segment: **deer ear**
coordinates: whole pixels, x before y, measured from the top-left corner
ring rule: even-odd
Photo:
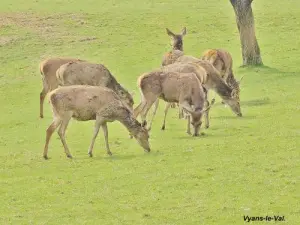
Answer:
[[[184,27],[181,32],[181,35],[184,36],[186,35],[186,27]]]
[[[166,29],[167,33],[170,37],[174,37],[176,35],[174,33],[167,28]]]

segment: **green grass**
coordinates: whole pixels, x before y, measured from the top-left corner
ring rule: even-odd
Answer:
[[[233,11],[229,1],[178,1],[131,1],[59,0],[52,1],[40,0],[2,0],[0,10],[0,102],[1,106],[0,131],[0,224],[131,224],[194,224],[217,225],[244,224],[243,216],[284,215],[287,221],[283,224],[295,225],[300,223],[300,188],[299,181],[300,166],[299,149],[300,93],[297,89],[300,81],[299,52],[300,41],[299,37],[300,3],[292,0],[254,1],[253,7],[256,21],[256,31],[265,66],[257,68],[239,68],[241,61],[240,45]],[[226,48],[232,53],[234,61],[234,71],[237,78],[246,75],[243,81],[241,94],[243,118],[237,118],[231,111],[218,103],[211,111],[211,128],[205,131],[206,135],[198,138],[189,137],[185,132],[185,121],[177,119],[177,110],[170,110],[166,131],[160,131],[164,106],[161,102],[151,133],[150,141],[152,149],[150,154],[144,153],[135,140],[130,140],[124,127],[117,122],[109,124],[109,139],[113,157],[106,156],[103,135],[99,134],[95,147],[95,158],[88,158],[87,151],[93,132],[93,122],[80,122],[72,121],[67,131],[67,142],[75,159],[66,159],[57,133],[53,136],[49,151],[50,161],[42,160],[42,152],[45,139],[45,131],[52,119],[49,104],[45,102],[45,119],[39,119],[39,94],[43,85],[37,68],[40,60],[52,56],[73,56],[105,64],[125,87],[136,92],[135,103],[140,101],[135,79],[142,73],[159,67],[163,53],[169,49],[169,38],[165,32],[165,26],[178,33],[183,26],[188,26],[184,44],[186,54],[198,56],[207,48]],[[90,41],[82,41],[90,36],[98,38]],[[264,221],[258,224],[273,224]]]

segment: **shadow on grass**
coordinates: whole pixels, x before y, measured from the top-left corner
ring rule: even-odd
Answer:
[[[155,151],[155,149],[148,153],[144,152],[144,154],[143,155],[143,151],[141,148],[141,152],[137,152],[137,154],[136,155],[130,154],[119,155],[118,153],[111,153],[113,154],[112,156],[108,156],[102,155],[101,154],[93,156],[94,157],[89,157],[88,154],[85,158],[84,156],[76,157],[77,160],[107,160],[111,161],[120,160],[129,160],[137,158],[152,156],[162,155],[162,153],[158,151]]]
[[[242,107],[243,106],[260,106],[270,104],[271,102],[269,98],[265,98],[261,99],[256,99],[244,101],[241,102]]]
[[[299,76],[300,75],[300,71],[283,71],[279,69],[276,68],[263,65],[259,66],[240,66],[239,68],[242,72],[242,70],[256,72],[261,72],[265,74],[282,74],[279,77]],[[278,77],[277,75],[276,77]]]
[[[210,118],[212,119],[220,119],[224,120],[222,119],[230,120],[234,119],[235,120],[245,120],[249,119],[253,120],[251,119],[256,119],[256,116],[248,116],[244,114],[243,113],[243,117],[239,117],[232,115],[234,116],[220,116]]]

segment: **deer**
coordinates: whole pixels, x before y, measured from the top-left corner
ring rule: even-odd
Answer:
[[[60,66],[56,73],[56,77],[60,86],[80,85],[84,85],[99,86],[106,87],[112,89],[129,108],[129,109],[133,110],[134,101],[132,96],[116,79],[106,67],[102,64],[98,64],[87,62],[82,62],[76,61],[78,62],[72,61],[74,62],[69,62]]]
[[[240,92],[240,84],[244,76],[241,77],[239,81],[236,81],[232,71],[232,58],[229,52],[225,50],[221,49],[211,49],[204,52],[202,57],[201,58],[197,58],[189,55],[184,55],[184,52],[179,50],[174,50],[170,51],[163,55],[162,66],[171,64],[175,62],[196,62],[200,60],[202,60],[209,61],[219,72],[219,74],[224,81],[234,90],[238,98],[239,98]]]
[[[58,87],[58,82],[56,76],[56,72],[59,67],[64,64],[73,61],[82,61],[84,60],[73,58],[67,58],[56,57],[52,58],[49,58],[42,61],[39,65],[39,70],[42,77],[42,81],[43,87],[41,92],[40,93],[40,118],[44,118],[43,107],[45,98],[48,93]]]
[[[195,73],[197,77],[200,81],[205,91],[206,95],[206,105],[208,106],[214,104],[215,100],[214,101],[214,97],[209,105],[208,99],[207,101],[208,96],[207,92],[210,90],[214,90],[221,98],[226,104],[230,106],[231,109],[237,116],[242,117],[242,113],[240,107],[239,99],[236,97],[235,90],[232,89],[220,78],[219,73],[209,62],[199,60],[197,63],[176,63],[165,66],[160,69],[163,71],[173,72],[190,73]],[[207,110],[205,117],[205,128],[209,128],[209,110]],[[167,103],[165,111],[165,115],[166,115],[170,106]],[[165,119],[162,126],[162,130],[166,129],[165,128]],[[202,69],[206,73],[201,72]],[[181,112],[181,108],[179,106],[180,110]]]
[[[238,94],[240,91],[240,83],[243,78],[243,77],[238,81],[235,79],[232,68],[233,64],[232,56],[231,55],[227,50],[221,49],[209,49],[205,51],[204,51],[201,57],[199,57],[203,60],[207,60],[208,61],[219,71],[222,78],[231,88],[235,89]]]
[[[164,54],[162,62],[162,66],[169,65],[176,62],[187,63],[195,63],[205,65],[206,68],[210,68],[211,71],[215,71],[214,73],[218,74],[221,78],[222,76],[219,71],[215,68],[216,69],[211,69],[212,67],[206,62],[204,62],[208,60],[202,60],[198,58],[192,56],[186,55],[181,51],[177,50],[173,50]],[[238,82],[233,79],[235,78],[231,79],[232,83],[230,82],[228,83],[223,79],[230,87],[230,88],[234,90],[234,94],[238,101],[240,100],[239,98],[240,88],[239,90],[239,85],[243,77]]]
[[[173,50],[178,50],[183,51],[183,38],[186,34],[186,27],[184,27],[181,32],[180,34],[176,34],[171,31],[170,29],[166,28],[167,33],[171,38],[171,45]]]
[[[183,38],[186,34],[187,33],[186,28],[187,27],[183,27],[183,29],[182,29],[180,34],[176,34],[171,31],[170,29],[166,28],[167,33],[170,38],[171,36],[171,45],[173,50],[178,50],[183,51]],[[175,104],[173,103],[169,106],[171,106],[171,108],[175,108]]]
[[[188,118],[188,122],[187,133],[191,134],[189,125],[192,124],[194,128],[193,136],[199,136],[199,130],[202,123],[201,119],[204,112],[206,112],[209,108],[204,108],[205,98],[205,94],[202,86],[197,76],[193,73],[165,72],[158,70],[154,70],[154,71],[142,74],[138,79],[138,85],[141,95],[141,101],[139,105],[134,109],[134,116],[136,119],[139,114],[141,116],[142,124],[145,127],[147,124],[146,120],[148,111],[154,103],[158,102],[158,99],[161,99],[169,103],[177,103],[189,114]],[[149,131],[151,129],[151,125],[156,112],[157,105],[154,110],[152,118],[150,124]],[[192,120],[190,123],[190,117],[191,116]]]
[[[145,152],[150,152],[149,137],[148,131],[134,118],[133,114],[114,91],[109,88],[96,86],[82,85],[75,85],[71,86],[66,86],[60,87],[49,93],[49,100],[53,113],[53,120],[46,131],[46,138],[43,155],[44,159],[48,160],[48,148],[51,136],[59,126],[58,134],[63,145],[65,154],[68,158],[72,158],[72,156],[67,145],[65,138],[65,133],[70,120],[72,118],[78,121],[86,121],[95,120],[94,131],[91,143],[88,150],[88,155],[93,158],[93,151],[95,140],[101,127],[104,133],[104,135],[107,155],[112,155],[108,141],[108,132],[107,123],[109,122],[118,121],[125,126],[130,133],[137,141],[139,145],[143,148]]]
[[[221,77],[219,72],[212,64],[207,61],[201,60],[192,56],[188,56],[184,55],[182,51],[175,50],[164,55],[161,69],[164,71],[188,72],[186,73],[194,72],[197,76],[199,67],[203,68],[207,74],[207,78],[202,84],[206,91],[213,90],[219,95],[226,104],[230,106],[231,109],[237,116],[242,117],[242,112],[241,114],[239,95],[236,90],[227,85]],[[168,102],[165,109],[165,115],[166,115],[170,106]],[[210,120],[206,119],[205,128],[209,128],[209,121]],[[179,117],[182,117],[182,110],[179,106]],[[166,129],[165,128],[165,119],[162,126],[162,130]],[[171,57],[168,57],[169,54],[173,54],[172,55],[172,60],[170,60]],[[203,80],[200,75],[198,75],[199,80]],[[216,101],[213,98],[211,105]],[[206,118],[209,116],[207,115],[204,117]],[[208,115],[209,111],[206,112]]]

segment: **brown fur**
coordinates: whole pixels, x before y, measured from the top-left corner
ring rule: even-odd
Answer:
[[[195,73],[205,89],[207,91],[211,89],[215,91],[223,100],[227,104],[228,104],[233,112],[239,116],[242,116],[239,99],[236,94],[235,90],[228,86],[225,82],[221,77],[219,72],[212,64],[207,61],[203,60],[190,56],[184,55],[182,51],[176,50],[172,50],[174,51],[169,52],[170,58],[164,58],[162,64],[169,64],[166,66],[162,67],[162,71],[184,72],[191,73],[191,72]],[[206,71],[206,78],[202,77],[198,74],[199,66]],[[207,109],[205,119],[205,127],[208,128],[209,126],[209,111]],[[170,104],[167,104],[165,110],[165,117],[167,113],[170,105]],[[179,118],[181,118],[183,114],[181,109],[179,107]],[[163,124],[162,129],[165,129],[165,119]],[[206,101],[208,107],[210,102]]]
[[[233,67],[233,62],[231,54],[227,51],[223,49],[207,49],[202,55],[201,59],[209,61],[220,73],[220,74],[223,79],[231,88],[235,90],[237,96],[239,99],[239,95],[240,89],[239,84],[236,80],[233,74],[232,65]]]
[[[188,111],[192,118],[192,124],[194,128],[194,135],[197,136],[199,135],[199,130],[202,122],[201,121],[202,115],[205,110],[203,110],[205,99],[205,95],[202,87],[196,75],[192,73],[164,72],[159,70],[155,70],[155,71],[141,75],[138,79],[138,84],[141,94],[141,103],[134,109],[134,113],[135,119],[140,113],[142,120],[142,124],[146,125],[146,117],[149,110],[154,103],[156,103],[154,112],[151,120],[149,130],[151,127],[152,121],[156,112],[158,100],[159,98],[165,101],[170,103],[174,102],[179,104],[182,108]]]
[[[81,121],[96,120],[95,125],[95,129],[92,141],[88,153],[91,157],[96,137],[97,137],[100,126],[101,126],[104,132],[107,153],[111,155],[108,143],[108,137],[107,122],[112,122],[116,120],[122,123],[137,140],[140,145],[148,152],[150,151],[148,140],[149,136],[147,130],[143,128],[139,122],[135,120],[131,111],[123,103],[119,97],[115,92],[108,88],[92,86],[78,85],[71,86],[67,86],[58,88],[51,92],[49,98],[53,113],[53,121],[46,131],[46,141],[43,155],[46,160],[48,157],[48,147],[50,139],[54,131],[59,127],[58,133],[62,142],[67,157],[72,158],[65,140],[65,132],[71,118]]]
[[[42,76],[43,88],[40,94],[40,118],[43,118],[43,108],[44,100],[48,92],[52,91],[58,87],[58,82],[56,78],[56,72],[59,67],[64,64],[73,61],[82,61],[82,60],[74,58],[50,58],[43,61],[39,64],[39,69]]]
[[[58,69],[56,75],[59,85],[63,86],[78,85],[83,85],[100,86],[109,88],[116,92],[116,93],[129,108],[133,109],[134,102],[132,97],[130,93],[123,87],[119,84],[115,78],[105,66],[101,64],[97,64],[86,62],[71,62],[63,65]]]
[[[185,63],[190,62],[196,62],[207,61],[214,65],[214,61],[215,62],[217,63],[217,67],[214,66],[217,70],[219,75],[226,83],[232,90],[232,96],[238,100],[239,102],[240,100],[240,93],[239,82],[236,81],[232,72],[232,61],[231,57],[229,53],[213,51],[209,51],[206,53],[207,57],[203,59],[200,59],[192,56],[186,55],[181,51],[177,50],[173,50],[164,55],[162,63],[163,66],[171,64],[177,62]],[[226,65],[222,63],[220,55],[222,55],[222,60],[224,60],[228,66],[226,66],[227,70],[226,74],[229,74],[225,76],[221,69],[220,65]],[[210,60],[207,59],[210,57]],[[231,60],[231,64],[229,63]]]
[[[221,78],[220,72],[209,62],[208,61],[199,59],[192,56],[184,55],[185,54],[181,51],[177,50],[174,50],[170,52],[170,58],[168,59],[164,58],[162,64],[168,65],[176,63],[192,64],[196,64],[202,67],[207,71],[208,77],[214,78],[213,79],[208,79],[209,83],[205,84],[202,84],[208,89],[206,90],[213,89],[219,94],[222,99],[232,97],[235,101],[240,102],[239,95],[239,88],[237,91],[236,87],[232,87],[229,85],[223,80],[223,83],[220,78],[219,80],[216,76],[216,75],[220,77]],[[231,95],[223,95],[221,89],[225,89],[224,88],[229,91],[231,88]]]

